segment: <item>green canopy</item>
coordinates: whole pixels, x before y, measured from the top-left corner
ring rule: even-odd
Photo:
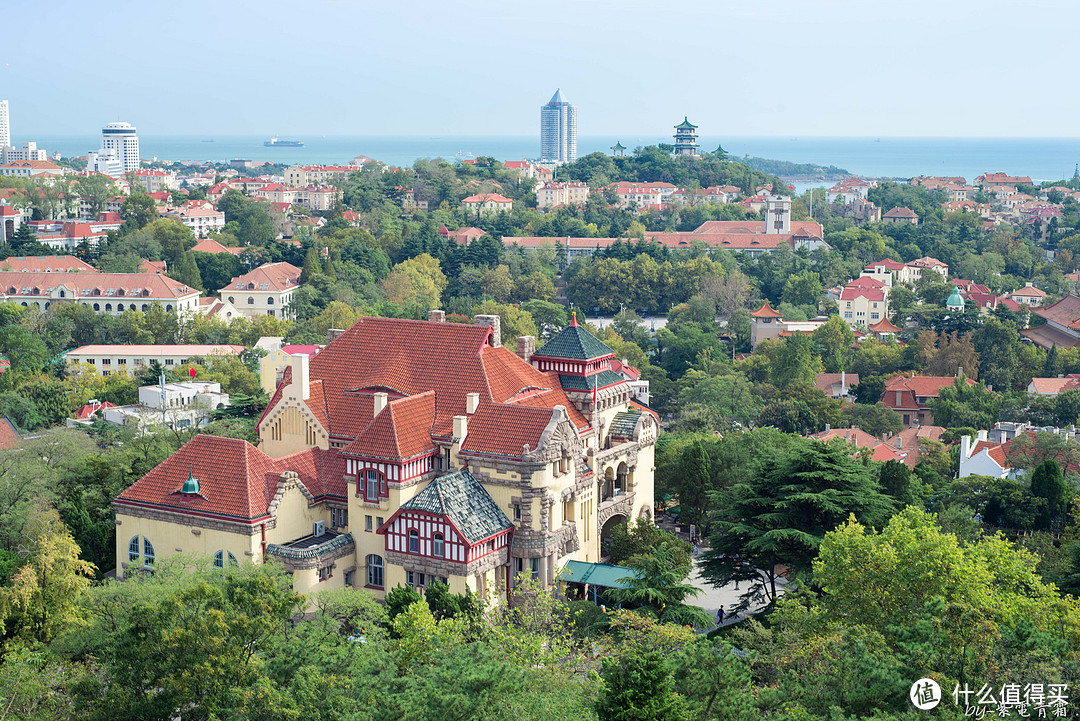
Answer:
[[[629,584],[624,581],[617,580],[629,577],[638,577],[638,572],[633,569],[609,564],[593,563],[570,560],[558,575],[559,581],[587,584],[609,588],[628,588]]]

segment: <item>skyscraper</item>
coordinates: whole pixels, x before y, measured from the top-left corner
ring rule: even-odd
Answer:
[[[548,103],[541,107],[540,162],[563,164],[573,162],[577,159],[577,123],[576,108],[563,98],[561,90],[557,90]]]
[[[0,149],[11,145],[8,100],[0,100]]]
[[[114,151],[116,158],[122,162],[124,173],[131,172],[139,169],[140,165],[139,144],[136,128],[127,122],[114,122],[106,125],[102,132],[102,149]]]

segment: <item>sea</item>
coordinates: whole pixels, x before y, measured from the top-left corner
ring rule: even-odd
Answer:
[[[1071,178],[1080,159],[1080,138],[826,137],[727,137],[701,136],[698,145],[709,152],[722,145],[733,159],[749,156],[843,168],[854,175],[879,178],[908,178],[918,175],[963,176],[969,183],[981,173],[1001,171],[1042,181]],[[303,141],[303,147],[264,147],[264,136],[237,135],[205,136],[140,134],[140,151],[143,158],[176,161],[227,161],[235,159],[312,164],[344,163],[361,154],[397,167],[408,166],[419,158],[443,158],[450,161],[489,155],[499,160],[535,159],[540,151],[537,136],[340,136],[308,135],[288,136]],[[617,140],[629,149],[671,141],[671,137],[583,136],[578,139],[578,157],[594,152],[608,153]],[[83,155],[100,145],[98,136],[36,136],[38,146],[67,157]],[[819,183],[800,182],[795,186],[800,190]]]

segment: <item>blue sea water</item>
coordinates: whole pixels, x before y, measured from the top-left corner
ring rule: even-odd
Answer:
[[[907,178],[916,175],[965,176],[968,182],[984,172],[1002,171],[1039,180],[1052,180],[1071,177],[1080,158],[1080,138],[936,138],[914,137],[702,137],[698,143],[703,150],[713,150],[720,144],[735,158],[747,155],[801,163],[833,165],[863,176]],[[536,158],[539,149],[536,136],[296,136],[306,144],[299,148],[267,148],[261,136],[212,136],[140,135],[142,157],[179,161],[226,161],[237,158],[293,163],[344,163],[361,154],[397,166],[411,165],[417,158],[491,156],[503,161]],[[84,155],[99,145],[98,136],[45,136],[36,137],[39,146],[66,156]],[[594,152],[607,152],[618,141],[628,148],[671,141],[670,137],[607,137],[585,136],[579,138],[579,156]]]

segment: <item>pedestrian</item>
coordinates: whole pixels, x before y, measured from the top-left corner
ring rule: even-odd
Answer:
[[[717,625],[722,626],[724,622],[724,612],[723,607],[720,607],[717,612]]]

